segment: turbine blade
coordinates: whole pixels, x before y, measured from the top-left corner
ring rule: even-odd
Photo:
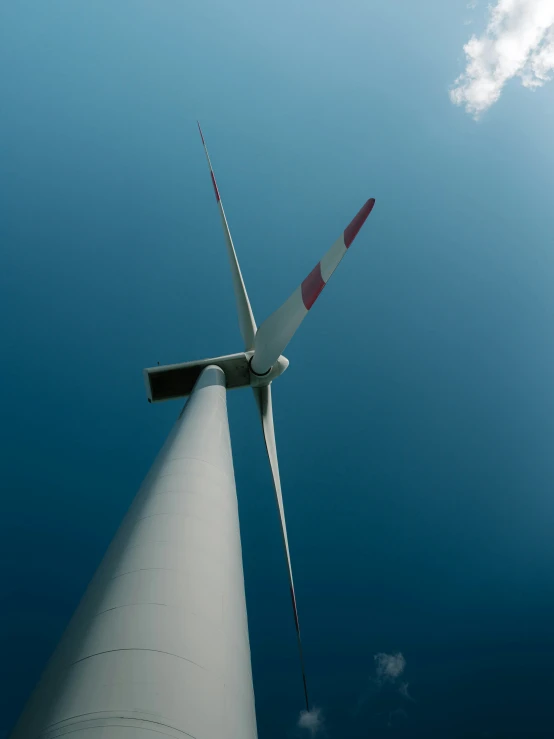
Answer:
[[[284,304],[266,319],[259,328],[255,337],[254,347],[255,351],[251,366],[254,372],[259,375],[265,375],[280,356],[342,259],[373,208],[375,201],[372,197],[363,206],[345,230],[320,261]]]
[[[282,495],[274,429],[272,407],[271,384],[261,387],[254,387],[253,391],[260,414],[266,447],[271,469],[280,519],[284,547],[288,571],[290,593],[295,623],[305,698],[306,710],[309,711],[309,703],[306,677],[301,640],[297,606],[294,587],[285,516]]]
[[[240,329],[246,350],[253,349],[254,339],[257,328],[238,261],[218,188],[203,134],[199,123],[197,122],[210,172],[215,195],[219,209],[230,263]]]

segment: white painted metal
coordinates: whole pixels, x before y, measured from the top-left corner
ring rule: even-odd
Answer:
[[[299,619],[293,577],[290,553],[279,470],[273,417],[271,384],[260,387],[254,387],[253,391],[260,415],[266,448],[271,469],[280,521],[288,572],[290,591],[294,615],[301,666],[306,709],[309,712],[309,701],[306,676],[301,639]]]
[[[254,356],[252,362],[252,369],[259,374],[263,374],[271,368],[282,353],[308,312],[302,298],[301,286],[300,285],[285,302],[261,324],[256,334],[254,342]]]
[[[143,484],[81,602],[15,730],[11,739],[52,739],[70,734],[72,739],[158,739],[162,736],[201,739],[253,739],[257,737],[237,504],[226,405],[225,376],[221,369],[211,365],[202,373],[189,400]]]
[[[246,350],[252,349],[257,328],[244,282],[228,224],[208,152],[202,131],[198,122],[200,133],[215,192],[219,210],[230,263],[239,324]]]
[[[251,364],[252,369],[257,375],[262,375],[270,369],[286,347],[347,251],[372,209],[376,200],[372,198],[365,203],[346,229],[327,251],[320,261],[302,283],[282,305],[261,324],[254,338],[254,357]]]
[[[288,539],[279,470],[275,437],[272,407],[271,385],[254,389],[254,394],[260,415],[265,442],[273,478],[279,515],[282,523],[282,533],[288,570],[289,580],[293,589],[293,579]]]
[[[347,251],[344,240],[344,232],[330,248],[322,258],[320,263],[321,269],[321,277],[326,284],[342,259],[345,255]]]
[[[253,388],[265,386],[269,385],[274,380],[282,374],[289,367],[289,360],[284,355],[280,355],[274,363],[269,372],[261,376],[251,373],[250,378],[250,386]],[[245,352],[249,360],[253,360],[254,352]]]
[[[188,396],[191,392],[199,375],[204,368],[212,364],[218,366],[225,372],[227,390],[251,386],[255,387],[268,384],[286,370],[289,365],[289,360],[285,356],[280,356],[272,367],[270,372],[262,377],[257,376],[251,373],[249,362],[253,355],[252,351],[176,364],[151,367],[143,370],[143,376],[148,402],[157,403]]]
[[[225,374],[227,390],[250,386],[250,378],[249,356],[244,352],[175,364],[151,367],[143,370],[143,375],[148,402],[155,403],[186,396],[190,394],[202,370],[209,365],[219,366]]]
[[[223,206],[220,199],[218,204],[228,252],[230,263],[240,329],[243,338],[245,349],[248,350],[252,348],[254,343],[254,337],[257,330],[253,314],[236,254]]]

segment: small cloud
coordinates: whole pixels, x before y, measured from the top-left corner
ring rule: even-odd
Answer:
[[[402,682],[399,688],[399,693],[406,699],[415,703],[415,699],[411,696],[408,690],[409,686],[409,682]]]
[[[476,119],[499,99],[504,86],[510,79],[518,77],[524,87],[534,90],[549,81],[554,71],[554,0],[497,0],[496,5],[490,6],[488,23],[482,36],[473,35],[463,47],[466,57],[466,69],[455,81],[449,95],[454,104],[464,106],[466,111]]]
[[[476,8],[478,4],[478,0],[470,0],[467,5],[466,7],[471,10]]]
[[[381,652],[374,655],[375,669],[369,679],[365,690],[358,700],[357,705],[354,710],[354,715],[358,714],[367,704],[371,704],[374,709],[379,705],[384,706],[389,710],[397,710],[405,711],[400,706],[403,702],[400,696],[404,699],[416,703],[408,691],[409,682],[399,682],[399,678],[404,673],[406,666],[406,660],[402,652],[390,653]]]
[[[313,737],[323,729],[324,723],[324,719],[320,708],[314,707],[310,711],[304,710],[301,711],[297,724],[298,727],[310,731],[311,736]]]
[[[376,664],[376,674],[378,682],[395,681],[403,672],[406,665],[406,661],[402,653],[399,652],[395,654],[378,653],[374,657]]]

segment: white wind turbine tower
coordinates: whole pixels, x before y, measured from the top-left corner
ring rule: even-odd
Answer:
[[[230,263],[244,352],[193,362],[144,370],[148,401],[153,402],[191,395],[118,530],[12,734],[12,739],[52,739],[70,734],[72,739],[160,739],[160,735],[182,739],[253,739],[257,736],[236,493],[226,406],[226,389],[251,386],[259,409],[276,494],[289,579],[302,671],[306,709],[309,705],[273,425],[271,382],[286,370],[289,361],[281,354],[350,246],[374,206],[374,198],[367,201],[343,233],[292,295],[257,330],[204,139],[200,130],[222,222]]]

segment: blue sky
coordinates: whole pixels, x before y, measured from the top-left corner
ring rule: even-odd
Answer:
[[[512,43],[521,24],[535,22],[542,0],[516,0],[532,17],[492,17],[483,4],[352,1],[294,3],[221,2],[24,0],[0,5],[1,161],[0,281],[3,403],[0,550],[3,619],[0,730],[9,731],[179,410],[180,404],[147,405],[141,368],[241,350],[223,238],[195,120],[201,120],[257,322],[269,315],[307,274],[369,196],[377,206],[343,263],[287,350],[291,368],[273,387],[276,432],[310,689],[330,737],[534,738],[552,736],[551,696],[554,688],[553,481],[554,404],[553,377],[554,85],[534,85],[548,37],[506,59],[503,32]],[[303,736],[295,724],[302,705],[302,690],[271,480],[253,400],[246,391],[228,395],[240,513],[259,734],[262,739]],[[377,655],[402,653],[405,662],[401,675],[379,679]],[[481,95],[491,78],[502,83],[489,99]]]

